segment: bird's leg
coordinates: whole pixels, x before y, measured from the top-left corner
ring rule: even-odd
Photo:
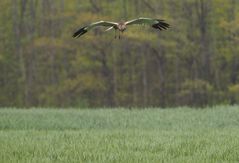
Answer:
[[[121,32],[119,30],[119,34],[118,38],[121,39],[120,34]]]
[[[116,28],[115,31],[115,40],[117,36],[116,35]]]

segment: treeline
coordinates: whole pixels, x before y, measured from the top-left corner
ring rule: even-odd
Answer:
[[[239,104],[239,2],[235,0],[166,0],[133,0],[129,1],[123,0],[59,0],[55,1],[49,0],[0,0],[0,7],[1,11],[0,19],[0,106],[29,107],[35,106],[56,107],[78,107],[82,106],[97,107],[115,107],[119,106],[130,107],[141,107],[154,106],[166,107],[186,105],[193,106],[199,106],[225,104]],[[164,19],[171,25],[170,30],[162,32],[157,31],[147,26],[137,26],[128,28],[121,40],[114,39],[114,31],[105,33],[103,28],[98,28],[79,39],[74,39],[70,36],[79,27],[94,21],[103,20],[118,21],[132,19],[137,17],[150,17]]]

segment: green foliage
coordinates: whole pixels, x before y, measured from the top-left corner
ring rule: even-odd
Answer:
[[[239,102],[239,84],[236,84],[229,87],[229,92],[231,99],[231,103],[234,104],[238,104]]]
[[[180,102],[182,105],[195,106],[202,106],[211,104],[212,95],[213,91],[213,87],[208,82],[201,80],[187,80],[181,84],[181,90],[178,94],[180,101]]]

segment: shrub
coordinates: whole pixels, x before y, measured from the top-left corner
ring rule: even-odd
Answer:
[[[213,86],[208,82],[203,80],[197,79],[195,80],[187,80],[181,84],[181,88],[178,94],[177,95],[179,100],[179,104],[182,105],[196,106],[200,106],[211,105],[213,102],[212,98],[213,94]]]
[[[231,104],[239,104],[239,84],[237,84],[229,86],[228,91],[229,92],[229,96]]]

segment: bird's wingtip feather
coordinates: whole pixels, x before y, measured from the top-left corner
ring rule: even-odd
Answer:
[[[152,25],[152,27],[160,30],[166,30],[171,27],[170,26],[168,23],[164,22],[164,20],[159,20],[158,18],[158,23]]]
[[[73,33],[72,37],[74,38],[78,38],[87,32],[88,31],[84,28],[86,27],[83,27],[81,28],[74,33]]]

